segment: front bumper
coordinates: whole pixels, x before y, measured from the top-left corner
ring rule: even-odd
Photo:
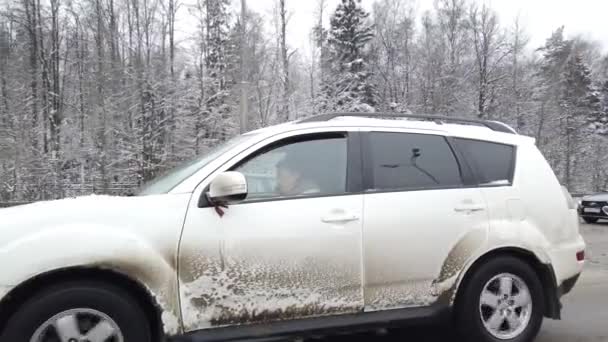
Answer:
[[[589,202],[585,201],[580,204],[577,209],[579,216],[583,217],[603,219],[608,219],[608,202]],[[586,212],[585,209],[596,211],[594,212]]]

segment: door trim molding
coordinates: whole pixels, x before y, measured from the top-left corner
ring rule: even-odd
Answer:
[[[265,324],[257,324],[232,326],[194,331],[168,339],[169,342],[197,342],[257,340],[269,341],[275,339],[279,340],[288,337],[303,337],[311,335],[324,334],[330,335],[343,330],[350,331],[354,329],[368,330],[379,327],[385,327],[398,326],[406,322],[427,321],[431,319],[440,319],[450,313],[450,307],[442,304],[435,304],[427,307],[421,307],[389,310],[374,312],[364,312],[351,314],[282,321]]]

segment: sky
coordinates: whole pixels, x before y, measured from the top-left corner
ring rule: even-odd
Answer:
[[[561,25],[565,25],[566,36],[580,34],[589,39],[599,41],[603,44],[604,51],[608,53],[608,0],[470,0],[480,4],[486,3],[498,13],[502,27],[510,26],[518,15],[530,39],[529,48],[534,49],[542,45],[552,32]],[[286,0],[288,9],[292,14],[288,27],[288,42],[291,46],[300,50],[309,50],[309,37],[316,11],[318,0]],[[247,5],[252,9],[270,18],[276,0],[247,0]],[[434,7],[434,0],[413,0],[418,14]],[[327,24],[329,15],[336,7],[340,0],[325,0],[327,4],[325,11]],[[370,12],[375,0],[362,0],[363,6]],[[239,4],[240,0],[232,0]]]

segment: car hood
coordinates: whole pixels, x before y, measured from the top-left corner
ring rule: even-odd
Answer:
[[[155,234],[159,230],[180,229],[186,211],[189,198],[189,194],[173,195],[162,195],[125,197],[92,195],[82,197],[40,202],[8,208],[0,209],[0,241],[12,240],[39,230],[67,227],[82,229],[117,229],[123,232],[133,232],[139,235],[144,234]]]
[[[608,202],[608,193],[599,193],[601,194],[596,194],[585,196],[583,198],[584,201],[606,202]]]

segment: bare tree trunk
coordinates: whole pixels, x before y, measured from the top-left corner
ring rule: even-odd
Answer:
[[[88,157],[85,151],[85,119],[87,115],[85,104],[84,83],[85,66],[84,64],[86,51],[85,48],[84,30],[77,16],[75,14],[76,30],[76,35],[75,44],[77,65],[78,85],[79,113],[79,147],[81,160],[80,167],[80,182],[81,188],[85,183],[85,167]]]
[[[240,91],[241,95],[240,102],[240,134],[247,132],[248,118],[248,90],[246,69],[250,62],[248,58],[247,43],[247,9],[246,0],[241,0],[241,30],[240,34],[241,46],[241,52],[240,79]]]
[[[40,0],[35,0],[36,2],[37,11],[35,14],[37,17],[37,24],[38,33],[37,35],[39,42],[38,56],[41,61],[42,71],[41,76],[43,88],[41,94],[42,111],[43,135],[43,151],[45,154],[49,152],[48,131],[48,120],[50,117],[49,104],[48,97],[51,91],[51,87],[49,77],[49,67],[44,45],[43,25]]]
[[[498,30],[498,24],[496,14],[484,4],[480,12],[474,4],[470,11],[470,21],[472,32],[478,71],[478,101],[477,106],[479,118],[486,118],[487,114],[487,104],[489,96],[489,81],[490,73],[489,66],[492,60],[499,58],[497,55],[499,43]]]
[[[30,80],[31,97],[30,101],[31,111],[31,140],[32,148],[36,151],[39,147],[39,142],[37,132],[39,131],[38,94],[38,32],[37,28],[38,26],[36,4],[36,0],[22,0],[26,17],[26,22],[29,39],[29,67],[31,82]]]
[[[169,28],[169,45],[170,67],[170,72],[171,78],[174,82],[175,78],[174,62],[175,56],[175,43],[174,39],[175,33],[175,17],[177,9],[179,3],[175,0],[169,0],[169,18],[168,22]]]
[[[289,59],[286,38],[287,21],[288,21],[286,9],[286,0],[279,0],[279,20],[280,30],[279,34],[280,44],[280,52],[282,64],[282,74],[283,92],[281,101],[280,112],[279,110],[280,115],[284,116],[287,121],[290,119],[289,109],[290,91]]]
[[[542,100],[541,107],[539,115],[539,121],[535,137],[536,140],[540,147],[543,143],[542,140],[543,136],[542,135],[544,128],[545,119],[546,115],[545,110],[546,104],[546,100]]]
[[[564,181],[563,185],[567,187],[565,188],[571,189],[571,168],[572,160],[571,162],[573,152],[572,149],[572,133],[570,127],[570,115],[567,115],[565,120],[566,122],[566,140],[564,160],[565,160]]]
[[[176,148],[174,136],[176,127],[176,94],[177,82],[175,74],[175,17],[177,9],[179,5],[176,0],[169,0],[168,19],[169,33],[168,31],[169,39],[169,59],[170,69],[171,87],[169,99],[169,111],[168,115],[169,129],[168,135],[169,152],[172,157],[176,154]]]
[[[4,23],[0,21],[0,93],[2,100],[2,110],[0,110],[0,125],[5,129],[10,130],[12,121],[11,117],[8,116],[11,114],[9,103],[9,96],[7,82],[8,62],[11,58],[11,37],[12,33],[11,30],[4,27]]]
[[[411,75],[410,77],[411,67],[411,48],[410,46],[412,38],[411,35],[411,31],[409,27],[405,27],[404,48],[405,67],[404,84],[405,92],[404,97],[406,102],[408,106],[411,105],[410,86],[410,82]]]
[[[95,0],[97,21],[96,26],[95,40],[97,53],[97,68],[96,72],[97,94],[97,102],[99,114],[99,126],[97,132],[97,147],[99,155],[100,173],[103,193],[107,192],[109,187],[109,181],[107,173],[107,148],[108,144],[107,139],[107,117],[105,105],[105,90],[104,86],[105,82],[104,67],[105,51],[103,34],[104,30],[103,15],[101,0]]]
[[[60,145],[61,123],[62,119],[61,106],[60,74],[59,65],[60,61],[59,44],[59,0],[51,0],[51,18],[52,22],[51,33],[50,71],[51,73],[51,112],[49,118],[50,135],[51,145],[51,151],[54,158],[59,158],[60,150]]]

